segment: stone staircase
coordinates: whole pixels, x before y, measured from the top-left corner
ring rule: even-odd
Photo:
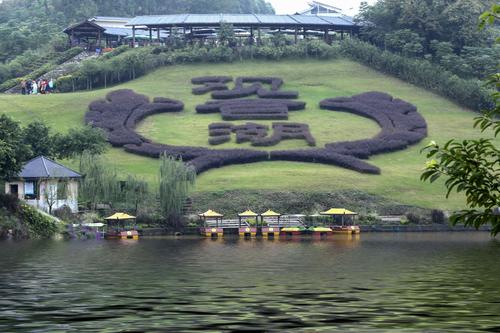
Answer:
[[[45,78],[49,80],[51,79],[55,80],[62,76],[67,75],[77,70],[80,64],[85,61],[91,59],[98,57],[95,52],[84,51],[71,59],[59,65],[52,70],[42,75],[38,78],[36,80]],[[19,85],[16,86],[5,91],[6,94],[21,94],[21,89]]]

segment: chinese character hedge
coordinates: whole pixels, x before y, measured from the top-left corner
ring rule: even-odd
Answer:
[[[288,120],[288,111],[301,109],[305,109],[305,103],[301,102],[290,103],[285,100],[298,99],[299,93],[295,91],[279,91],[284,82],[281,78],[273,77],[237,77],[234,89],[230,90],[226,83],[233,81],[230,77],[220,76],[209,76],[207,77],[200,77],[191,79],[193,84],[202,84],[203,86],[193,88],[193,94],[199,95],[212,92],[211,96],[215,101],[211,101],[197,107],[197,113],[205,113],[220,112],[223,119],[228,121],[237,120]],[[257,99],[242,99],[256,95],[265,101],[261,101]],[[263,85],[269,85],[269,89],[265,89]]]
[[[128,152],[144,156],[157,158],[163,153],[181,158],[195,168],[200,173],[210,169],[235,164],[243,164],[264,161],[292,161],[330,164],[369,174],[380,174],[380,169],[362,160],[377,154],[401,150],[422,140],[427,134],[427,125],[424,119],[418,114],[415,106],[386,94],[377,92],[372,92],[350,97],[327,99],[321,102],[321,108],[334,111],[348,112],[372,119],[382,127],[381,131],[375,138],[353,141],[335,142],[328,144],[323,148],[276,151],[270,152],[246,149],[229,149],[219,150],[202,147],[185,147],[154,143],[135,132],[136,124],[149,115],[168,112],[181,112],[184,106],[182,102],[165,98],[156,98],[151,102],[148,97],[129,90],[118,90],[108,94],[105,100],[94,101],[89,106],[89,110],[85,116],[85,122],[105,130],[109,141],[113,146],[122,147]],[[298,138],[307,140],[312,147],[314,141],[306,124],[275,123],[272,130],[283,138]],[[211,124],[208,130],[218,134],[211,137],[211,144],[221,144],[228,141],[233,130],[233,126],[223,123]],[[265,126],[254,124],[243,130],[254,131],[259,139],[266,140],[266,137],[258,137]],[[218,101],[207,104],[213,109],[220,111],[222,106]],[[239,140],[245,140],[245,134]],[[294,101],[285,101],[295,103],[301,103]]]

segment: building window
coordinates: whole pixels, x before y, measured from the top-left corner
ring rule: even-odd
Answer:
[[[36,182],[25,182],[24,185],[24,195],[26,200],[32,200],[37,199]]]

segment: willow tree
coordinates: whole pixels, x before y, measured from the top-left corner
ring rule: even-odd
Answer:
[[[149,202],[151,200],[151,196],[149,191],[149,187],[147,182],[136,177],[129,175],[126,180],[122,189],[122,199],[125,205],[127,210],[133,209],[135,215],[138,215],[139,209],[150,205]]]
[[[190,191],[195,184],[196,176],[195,170],[190,166],[185,165],[182,161],[166,154],[162,154],[160,159],[159,182],[159,196],[161,211],[167,223],[176,227],[178,222],[182,216],[182,212]]]
[[[98,203],[111,203],[115,202],[120,193],[119,184],[116,172],[105,165],[99,157],[86,152],[84,152],[81,157],[80,162],[80,172],[83,176],[80,182],[79,194],[81,201],[89,203],[92,210],[96,209]]]

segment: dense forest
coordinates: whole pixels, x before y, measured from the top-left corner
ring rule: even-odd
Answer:
[[[494,46],[494,35],[491,28],[482,31],[478,29],[478,17],[496,1],[486,0],[423,0],[419,1],[403,0],[380,0],[374,6],[363,5],[357,19],[364,24],[361,38],[385,50],[400,54],[409,58],[423,58],[438,64],[461,77],[469,78],[474,77],[483,78],[494,72],[500,59],[500,46]]]
[[[0,5],[0,63],[10,60],[28,50],[34,50],[52,43],[58,43],[54,39],[67,25],[96,15],[107,16],[121,16],[130,17],[138,15],[159,14],[192,13],[274,13],[273,7],[263,0],[116,0],[112,1],[104,0],[34,0],[30,1],[4,0]]]

